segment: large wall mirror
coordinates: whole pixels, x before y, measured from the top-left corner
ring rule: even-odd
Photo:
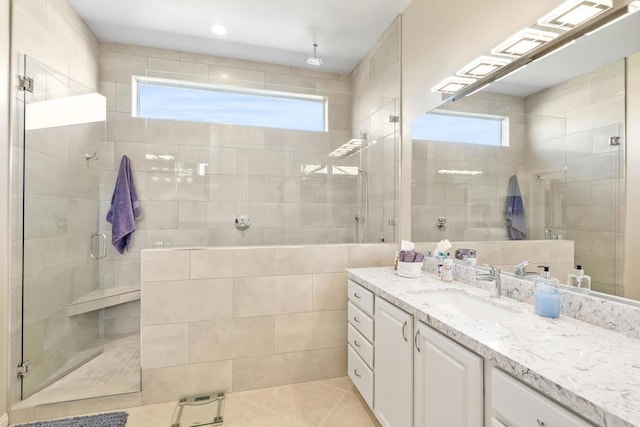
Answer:
[[[517,179],[524,203],[526,240],[567,239],[575,241],[575,262],[582,265],[592,277],[594,291],[624,296],[623,278],[625,215],[625,108],[627,97],[640,95],[625,93],[626,58],[640,54],[640,13],[635,13],[577,41],[564,49],[530,64],[477,92],[454,102],[449,102],[416,118],[412,127],[413,151],[412,186],[412,240],[417,241],[436,241],[446,237],[453,241],[484,241],[513,239],[507,228],[507,196],[513,189],[513,176]],[[446,217],[447,228],[438,227],[438,217]]]

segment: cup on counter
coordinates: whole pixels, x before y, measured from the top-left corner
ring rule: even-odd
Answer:
[[[416,278],[421,277],[422,273],[422,262],[406,262],[398,261],[398,267],[397,274],[402,277],[409,278]]]

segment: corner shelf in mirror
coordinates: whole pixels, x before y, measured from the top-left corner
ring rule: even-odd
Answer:
[[[140,286],[124,286],[102,289],[97,289],[86,294],[70,303],[68,306],[68,315],[69,317],[129,302],[139,300],[141,295]]]

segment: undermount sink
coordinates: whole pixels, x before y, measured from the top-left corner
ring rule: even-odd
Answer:
[[[448,290],[450,291],[440,291],[425,293],[425,301],[428,305],[437,307],[454,314],[470,318],[502,317],[511,313],[516,313],[514,309],[493,303],[491,300],[486,300],[483,298],[468,294],[462,291]]]

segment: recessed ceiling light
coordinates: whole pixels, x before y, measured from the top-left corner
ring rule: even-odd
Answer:
[[[463,88],[478,81],[474,78],[470,78],[456,77],[452,76],[447,78],[435,86],[430,90],[433,92],[454,93]]]
[[[227,31],[226,27],[221,24],[215,23],[211,25],[211,30],[214,34],[219,35],[224,35],[228,32]]]
[[[464,77],[479,78],[483,77],[507,65],[511,62],[511,59],[505,58],[500,58],[488,56],[482,56],[468,64],[457,72],[457,75]]]
[[[492,54],[497,55],[501,55],[513,57],[520,57],[526,54],[548,42],[559,36],[559,34],[553,32],[536,30],[537,29],[528,28],[519,32],[492,50]]]
[[[564,3],[542,18],[538,22],[539,25],[568,30],[576,27],[586,22],[612,8],[612,0],[569,0]]]

